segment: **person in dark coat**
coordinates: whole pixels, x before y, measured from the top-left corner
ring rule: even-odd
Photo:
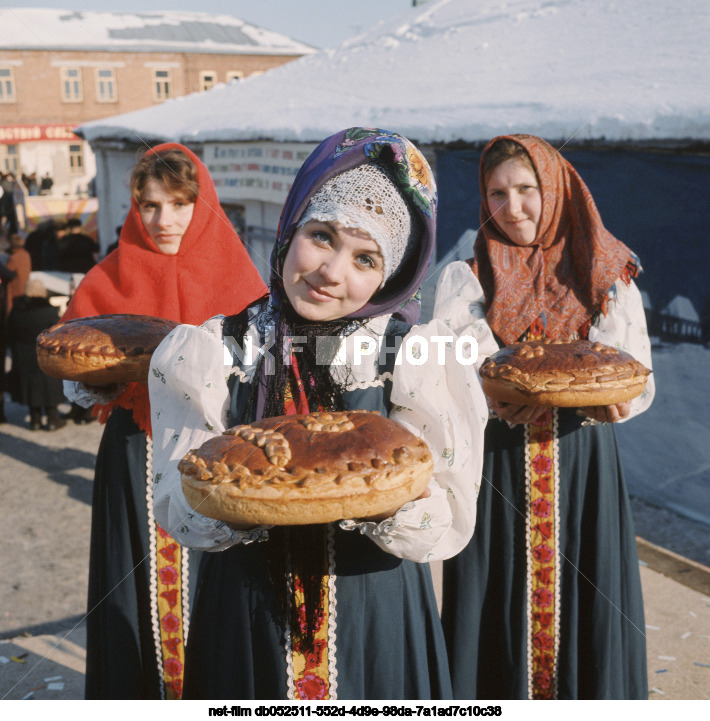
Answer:
[[[9,236],[18,232],[18,220],[15,206],[14,193],[16,185],[15,177],[11,172],[3,175],[0,181],[0,186],[3,192],[0,195],[0,216],[4,218],[6,235]]]
[[[69,218],[67,222],[67,232],[59,243],[57,269],[62,272],[81,273],[87,273],[96,263],[96,255],[98,251],[98,244],[92,237],[82,232],[82,224],[80,218]]]
[[[4,411],[5,373],[5,362],[7,343],[7,328],[6,319],[10,285],[15,279],[17,274],[15,270],[8,268],[4,261],[0,261],[0,371],[0,423],[6,423]]]
[[[24,295],[15,298],[8,320],[8,336],[12,357],[11,394],[14,401],[30,407],[30,429],[34,431],[41,428],[43,410],[46,415],[46,430],[56,430],[64,426],[66,422],[59,417],[58,406],[64,399],[62,381],[46,375],[40,368],[37,361],[35,344],[38,334],[59,321],[59,310],[50,304],[45,286],[38,280],[30,280],[26,285]]]
[[[36,229],[29,233],[25,242],[25,249],[30,253],[32,264],[32,270],[39,270],[48,271],[59,270],[59,262],[60,248],[63,248],[63,238],[68,227],[64,221],[57,221],[52,219],[39,224]]]
[[[40,184],[40,188],[39,195],[47,195],[51,194],[51,190],[53,186],[54,181],[47,172],[41,180]]]

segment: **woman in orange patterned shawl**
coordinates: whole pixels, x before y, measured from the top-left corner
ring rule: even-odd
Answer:
[[[486,451],[476,530],[468,548],[445,565],[443,617],[456,697],[512,699],[647,698],[647,686],[643,607],[633,525],[612,423],[625,420],[647,409],[653,397],[652,381],[643,396],[623,404],[580,409],[549,409],[488,401],[492,416],[486,431]],[[439,282],[434,314],[458,333],[474,334],[479,344],[479,363],[504,345],[527,339],[590,339],[625,349],[650,368],[650,346],[640,294],[633,281],[640,268],[637,257],[605,228],[589,191],[573,166],[545,141],[527,134],[496,137],[483,150],[480,169],[481,219],[472,261],[448,265]]]

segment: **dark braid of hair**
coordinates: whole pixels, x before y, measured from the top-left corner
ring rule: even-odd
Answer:
[[[260,357],[255,376],[256,380],[252,385],[244,419],[255,418],[257,399],[260,388],[265,398],[263,416],[267,418],[284,414],[287,386],[293,383],[294,377],[289,368],[290,356],[283,350],[288,348],[288,339],[294,339],[292,344],[299,349],[294,354],[310,411],[323,410],[331,411],[344,410],[343,392],[347,383],[333,379],[331,364],[339,348],[343,332],[353,321],[342,319],[320,322],[307,322],[292,311],[285,310],[280,313],[275,332],[275,341],[270,351],[274,359],[273,368],[265,368],[265,357]]]

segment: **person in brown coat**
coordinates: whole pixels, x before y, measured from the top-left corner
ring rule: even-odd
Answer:
[[[13,234],[10,238],[10,256],[6,263],[6,268],[14,272],[16,277],[7,284],[6,293],[6,316],[8,316],[12,308],[13,299],[23,295],[25,287],[30,277],[31,269],[31,257],[28,251],[24,247],[24,237],[19,234]]]

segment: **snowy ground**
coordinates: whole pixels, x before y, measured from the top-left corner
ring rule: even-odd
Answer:
[[[656,396],[650,410],[627,423],[617,426],[620,448],[630,493],[644,502],[667,509],[706,525],[708,537],[707,544],[710,548],[710,415],[709,411],[710,385],[707,374],[710,367],[710,349],[696,344],[653,344],[653,367],[656,384]]]

